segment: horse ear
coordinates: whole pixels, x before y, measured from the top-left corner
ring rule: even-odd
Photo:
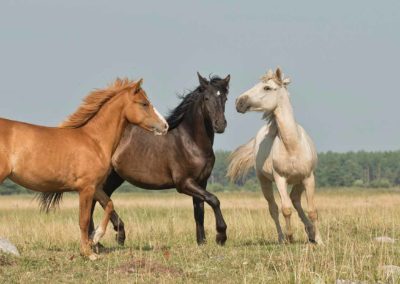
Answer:
[[[141,86],[143,83],[143,78],[142,78],[139,80],[138,81],[136,84],[136,85],[138,89],[142,87]]]
[[[282,82],[282,72],[280,68],[281,67],[277,67],[275,74],[275,75],[278,80]]]
[[[227,75],[228,76],[224,79],[223,80],[226,86],[228,86],[230,81],[230,75],[231,74]]]
[[[136,82],[134,89],[134,93],[135,93],[141,89],[141,85],[143,84],[143,78],[142,78]]]
[[[207,86],[209,84],[208,80],[201,76],[199,72],[197,72],[198,77],[200,85],[203,87]]]
[[[291,83],[291,79],[287,77],[288,78],[283,79],[283,85],[286,86],[290,84]]]

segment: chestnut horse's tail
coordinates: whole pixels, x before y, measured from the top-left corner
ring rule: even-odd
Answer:
[[[44,192],[37,195],[37,199],[39,200],[40,206],[41,211],[45,211],[47,213],[52,209],[58,207],[62,199],[63,195],[63,193],[61,192]]]
[[[248,143],[237,148],[229,157],[230,164],[229,164],[227,172],[227,177],[233,182],[245,176],[251,167],[255,165],[254,149],[255,139],[256,138],[252,138]]]

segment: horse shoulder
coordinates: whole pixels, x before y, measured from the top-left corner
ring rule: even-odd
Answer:
[[[316,166],[317,162],[317,153],[316,148],[312,139],[311,138],[301,125],[298,125],[299,132],[300,134],[303,151],[303,159],[307,162],[309,167],[311,167],[313,171],[314,170]]]

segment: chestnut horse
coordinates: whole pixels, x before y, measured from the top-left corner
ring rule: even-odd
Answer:
[[[81,233],[80,253],[92,260],[96,259],[96,255],[92,252],[88,237],[88,229],[90,217],[90,210],[94,194],[101,196],[105,195],[101,187],[109,173],[112,155],[128,122],[134,123],[145,129],[161,134],[165,134],[168,128],[166,121],[158,114],[149,101],[141,85],[142,81],[136,82],[117,79],[111,86],[103,90],[97,90],[88,95],[77,111],[73,114],[58,128],[44,127],[0,118],[0,183],[8,178],[18,184],[35,191],[42,192],[42,206],[47,210],[59,202],[61,198],[61,192],[72,191],[79,191],[79,222]],[[113,209],[112,200],[107,200],[103,222],[108,223],[110,213]]]
[[[183,97],[181,102],[171,113],[167,120],[170,127],[167,135],[155,138],[148,134],[138,127],[132,126],[127,128],[113,157],[112,162],[114,168],[103,188],[109,197],[125,180],[139,187],[152,190],[160,190],[174,188],[180,193],[193,196],[194,216],[196,224],[196,233],[198,245],[206,241],[204,227],[204,202],[208,203],[215,213],[217,234],[216,239],[217,243],[223,245],[227,239],[226,232],[227,227],[220,209],[220,203],[217,197],[206,190],[207,181],[213,169],[215,158],[213,150],[214,133],[223,133],[227,125],[224,114],[230,79],[229,75],[224,79],[214,77],[208,80],[198,74],[200,85],[192,92]],[[122,245],[125,240],[124,223],[119,218],[117,213],[113,210],[111,220],[117,233],[117,241]],[[108,199],[99,199],[100,204],[104,207]],[[91,220],[91,231],[94,227]]]

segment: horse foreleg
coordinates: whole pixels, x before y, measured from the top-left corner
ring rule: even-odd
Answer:
[[[226,230],[227,230],[227,226],[224,220],[222,213],[220,209],[220,202],[216,196],[202,188],[198,183],[191,179],[188,179],[177,187],[178,191],[185,194],[195,197],[203,201],[207,202],[213,209],[216,221],[216,227],[217,233],[216,238],[216,242],[223,246],[227,239]]]
[[[293,233],[291,225],[291,221],[292,207],[291,201],[287,191],[287,183],[286,179],[282,177],[275,173],[274,174],[274,179],[278,189],[281,199],[282,206],[281,210],[283,215],[284,216],[286,225],[286,229],[285,233],[287,241],[292,242],[293,242]]]
[[[99,225],[96,229],[92,235],[93,244],[96,245],[99,241],[104,235],[106,231],[106,229],[111,217],[111,214],[114,210],[114,208],[112,200],[106,195],[102,189],[97,189],[94,195],[94,197],[102,206],[104,210],[104,215],[102,220]]]
[[[308,207],[308,216],[313,224],[314,225],[315,235],[315,242],[318,244],[323,244],[323,242],[319,232],[318,225],[318,213],[316,208],[314,199],[315,187],[315,180],[313,172],[309,177],[302,181],[305,188]]]
[[[305,226],[305,228],[308,238],[310,242],[315,242],[315,230],[314,226],[307,217],[302,207],[301,202],[301,196],[305,188],[304,188],[303,184],[298,184],[294,185],[290,194],[290,197],[292,201],[293,205],[297,212],[301,220]]]
[[[88,187],[79,191],[79,222],[81,233],[81,245],[80,250],[82,255],[87,257],[91,260],[94,260],[98,257],[93,252],[91,248],[88,235],[90,218],[90,213],[93,197],[95,191],[94,187]]]
[[[270,214],[275,224],[277,231],[278,235],[278,239],[279,243],[284,241],[284,237],[279,220],[279,210],[277,205],[275,199],[273,191],[272,182],[265,177],[261,174],[257,174],[257,176],[259,180],[263,194],[268,203],[268,206]]]
[[[204,201],[196,197],[193,197],[194,219],[195,217],[196,227],[196,237],[198,245],[204,244],[206,241],[204,226]]]

